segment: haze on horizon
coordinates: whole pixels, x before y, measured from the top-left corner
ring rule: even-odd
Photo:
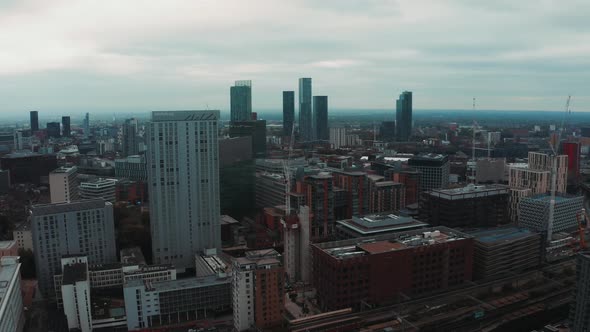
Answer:
[[[477,97],[478,108],[516,110],[561,110],[568,94],[573,95],[572,111],[590,111],[590,26],[587,22],[590,12],[590,2],[582,0],[564,1],[534,1],[338,0],[164,1],[72,1],[10,0],[0,2],[0,116],[34,109],[44,112],[132,112],[162,109],[229,109],[229,88],[235,80],[253,80],[253,109],[280,109],[283,90],[297,90],[297,78],[313,77],[313,95],[328,95],[330,108],[393,109],[398,95],[405,90],[413,91],[415,109],[471,109],[472,97]]]

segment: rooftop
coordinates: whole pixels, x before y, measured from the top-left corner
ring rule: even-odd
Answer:
[[[432,160],[441,161],[445,159],[446,157],[446,155],[430,153],[427,153],[423,154],[416,155],[410,158],[410,159],[415,160]]]
[[[503,227],[501,228],[495,228],[480,230],[469,232],[475,239],[475,241],[480,242],[486,244],[496,244],[516,241],[531,237],[532,236],[539,236],[527,229],[515,227]]]
[[[479,197],[483,197],[493,195],[508,194],[509,188],[508,186],[493,184],[495,185],[478,185],[468,184],[467,186],[459,188],[447,189],[435,189],[430,191],[429,194],[435,196],[448,199],[457,199]]]
[[[239,222],[235,219],[232,217],[228,215],[221,215],[221,224],[238,224]]]
[[[108,205],[112,204],[102,199],[89,199],[87,200],[82,200],[71,202],[66,202],[46,204],[40,204],[32,206],[31,210],[34,215],[43,215],[63,213],[79,211],[94,209],[103,208]]]
[[[16,231],[29,231],[31,229],[31,225],[30,220],[26,220],[28,221],[23,222],[16,227],[15,230]]]
[[[6,308],[6,303],[4,299],[8,291],[9,286],[13,280],[16,281],[17,279],[15,278],[19,272],[20,268],[20,264],[17,257],[5,256],[0,259],[0,317],[2,317]]]
[[[346,240],[313,244],[316,247],[337,259],[345,259],[354,257],[363,256],[418,247],[445,243],[472,238],[470,235],[442,226],[438,226],[430,228],[405,232],[392,233],[370,237],[365,237]]]
[[[76,166],[62,166],[52,171],[51,173],[58,174],[65,173],[69,173],[74,172],[78,169],[77,168]]]
[[[562,202],[574,199],[583,199],[583,196],[566,195],[562,194],[557,194],[555,197],[555,202]],[[524,200],[531,200],[549,202],[551,199],[551,195],[547,194],[540,194],[530,197],[522,199]]]
[[[69,285],[74,284],[79,281],[83,281],[87,280],[87,264],[83,263],[73,263],[75,264],[65,265],[63,269],[63,280],[62,285]]]
[[[145,259],[143,254],[140,248],[138,247],[132,247],[128,248],[125,248],[120,250],[121,263],[134,265],[145,264]]]
[[[166,292],[177,290],[189,289],[194,288],[207,287],[215,285],[228,284],[232,281],[229,276],[221,277],[214,275],[212,276],[188,278],[155,282],[144,281],[139,279],[132,280],[127,282],[124,287],[133,287],[144,286],[147,291]]]
[[[393,214],[377,214],[361,217],[353,217],[352,219],[348,219],[337,221],[339,225],[362,235],[368,235],[389,232],[401,231],[403,230],[419,228],[428,226],[428,224],[418,221],[410,217],[405,217]]]
[[[12,247],[16,246],[16,241],[12,240],[8,240],[10,241],[0,241],[0,250],[4,250],[9,249]]]

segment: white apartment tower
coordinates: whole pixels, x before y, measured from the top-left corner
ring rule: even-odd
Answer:
[[[77,168],[76,166],[68,167],[62,166],[53,171],[49,174],[50,196],[51,203],[55,203],[68,202],[76,200],[79,198],[78,191]]]
[[[219,111],[157,111],[152,113],[152,118],[147,128],[147,164],[150,202],[151,228],[154,264],[172,264],[181,271],[193,265],[194,254],[208,248],[221,248],[220,223],[218,142],[218,127]]]

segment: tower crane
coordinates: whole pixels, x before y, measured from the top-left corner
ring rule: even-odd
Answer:
[[[565,106],[565,109],[560,127],[556,129],[557,133],[553,133],[550,140],[550,146],[553,154],[551,170],[551,194],[549,208],[549,213],[547,227],[547,243],[551,242],[553,231],[555,204],[557,185],[557,168],[559,147],[561,138],[562,131],[566,121],[567,115],[571,113],[570,108],[571,95],[568,95]]]

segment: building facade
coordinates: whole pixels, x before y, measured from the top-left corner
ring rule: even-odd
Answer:
[[[172,112],[152,112],[152,120],[148,126],[148,149],[146,154],[150,203],[151,228],[154,264],[173,264],[178,270],[193,266],[193,257],[195,253],[207,248],[219,248],[221,244],[220,223],[218,139],[218,129],[219,111],[176,111]]]
[[[413,157],[408,160],[408,165],[420,172],[419,191],[421,192],[436,189],[444,189],[449,185],[450,164],[446,155],[434,154],[422,154]]]
[[[118,178],[124,178],[135,181],[147,181],[147,177],[146,162],[145,155],[135,155],[129,156],[123,159],[115,159],[115,176]]]
[[[337,149],[341,148],[342,147],[347,146],[347,132],[346,128],[329,128],[330,142],[332,148]]]
[[[252,82],[249,80],[239,80],[241,81],[236,81],[234,86],[230,87],[230,118],[232,122],[239,121],[248,121],[252,120]]]
[[[79,254],[87,255],[89,264],[103,264],[116,262],[116,251],[113,212],[112,204],[101,199],[99,200],[84,200],[68,203],[62,203],[35,205],[31,208],[31,222],[36,269],[39,288],[45,295],[51,295],[55,293],[53,280],[55,275],[61,274],[61,258],[68,255]]]
[[[248,121],[233,121],[230,123],[229,134],[230,138],[245,137],[251,137],[252,151],[252,157],[257,158],[264,158],[266,154],[266,120],[250,120]]]
[[[590,251],[583,251],[577,255],[576,280],[576,285],[574,297],[570,310],[570,314],[571,330],[575,332],[582,331],[590,331]]]
[[[61,129],[60,122],[48,122],[46,125],[46,131],[47,137],[52,138],[60,138],[61,136]]]
[[[312,78],[299,78],[299,136],[300,140],[305,142],[313,140],[312,108]]]
[[[116,189],[117,179],[98,178],[85,181],[81,181],[78,190],[78,192],[80,199],[96,199],[101,198],[112,203],[116,202]]]
[[[306,204],[309,208],[310,214],[310,220],[311,238],[318,239],[326,238],[333,233],[335,219],[334,214],[334,210],[335,198],[333,190],[333,181],[332,174],[328,173],[320,173],[316,175],[312,175],[305,178],[305,193],[307,201]]]
[[[70,137],[71,135],[71,120],[70,116],[62,116],[62,136],[65,137]]]
[[[33,242],[31,229],[31,225],[30,221],[26,221],[17,226],[13,233],[13,239],[16,241],[18,249],[29,250],[33,251]]]
[[[405,207],[405,189],[402,183],[391,181],[382,181],[383,177],[379,176],[380,180],[374,180],[375,176],[369,176],[369,186],[368,213],[396,212]]]
[[[538,232],[547,232],[549,220],[549,208],[551,195],[547,194],[543,194],[525,198],[520,201],[518,209],[518,222],[519,226]],[[555,199],[554,218],[552,229],[553,234],[563,231],[572,231],[578,228],[577,214],[583,209],[584,196],[557,195]]]
[[[17,256],[7,256],[0,258],[0,331],[9,331],[22,332],[25,324],[25,319],[23,303],[23,297],[21,289],[21,280],[20,273],[21,265]]]
[[[130,119],[126,119],[122,126],[122,152],[124,157],[137,155],[139,153],[138,130],[138,121],[134,117]]]
[[[30,126],[32,133],[36,132],[40,129],[39,128],[38,111],[30,111]]]

